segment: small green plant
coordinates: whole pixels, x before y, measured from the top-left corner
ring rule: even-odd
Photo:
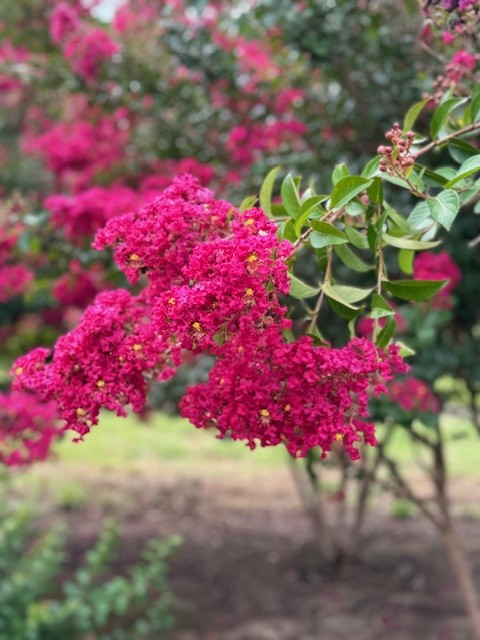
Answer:
[[[390,509],[390,513],[393,518],[401,520],[410,519],[414,518],[416,514],[416,510],[414,506],[411,501],[404,499],[399,499],[394,501]]]
[[[67,556],[64,532],[59,526],[37,538],[32,531],[32,515],[26,507],[22,506],[11,513],[4,507],[0,509],[0,640],[71,640],[91,638],[98,640],[137,640],[154,637],[161,638],[161,633],[173,625],[172,601],[167,582],[167,560],[180,541],[178,535],[165,540],[152,540],[146,546],[139,561],[124,574],[110,577],[119,535],[118,526],[111,521],[106,524],[97,544],[87,553],[81,566],[70,579],[62,581],[62,568]]]

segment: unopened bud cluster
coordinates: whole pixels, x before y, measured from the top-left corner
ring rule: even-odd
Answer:
[[[414,131],[409,131],[405,134],[398,123],[394,123],[392,129],[386,132],[385,136],[391,145],[382,145],[378,147],[377,152],[381,157],[379,166],[379,170],[393,176],[406,177],[408,169],[413,166],[415,162],[415,157],[411,152],[414,136]]]

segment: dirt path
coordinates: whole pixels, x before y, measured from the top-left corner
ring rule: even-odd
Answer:
[[[75,558],[94,541],[105,515],[114,513],[123,520],[122,562],[127,563],[136,558],[143,542],[148,538],[180,533],[185,540],[171,564],[171,585],[177,600],[178,626],[167,640],[432,640],[470,640],[468,626],[440,545],[433,531],[422,519],[395,520],[381,507],[377,507],[368,525],[359,563],[341,569],[321,566],[311,543],[310,525],[302,510],[287,470],[258,471],[248,477],[228,475],[205,478],[152,473],[125,478],[112,475],[89,479],[91,495],[102,493],[104,500],[63,514],[69,525],[71,548]],[[473,520],[460,523],[462,535],[476,567],[480,567],[480,521]]]

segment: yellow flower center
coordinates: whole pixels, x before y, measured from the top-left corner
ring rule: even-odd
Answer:
[[[252,263],[258,260],[256,254],[251,254],[247,257],[246,261],[250,263]]]
[[[244,226],[249,226],[253,224],[254,224],[254,219],[252,218],[250,218],[246,220],[244,224],[246,225]]]
[[[141,351],[143,348],[141,344],[136,343],[136,344],[133,345],[133,350],[137,352]]]
[[[200,331],[202,327],[201,326],[200,322],[197,321],[192,323],[192,327],[196,332]]]
[[[101,380],[99,380],[96,382],[96,386],[100,388],[106,387],[105,386],[105,381]]]
[[[269,413],[268,409],[261,409],[259,412],[260,416],[264,418],[266,418],[270,417],[270,411]]]
[[[287,412],[289,412],[291,410],[291,406],[290,404],[286,404],[284,407],[284,411]]]
[[[168,302],[169,305],[174,305],[176,304],[175,297],[174,299],[173,297],[169,299]]]
[[[15,375],[19,375],[18,376],[22,374],[24,370],[23,367],[17,367],[15,370]]]
[[[341,433],[336,433],[335,438],[336,441],[343,441],[344,437],[345,436]]]
[[[76,409],[76,414],[78,417],[82,417],[86,415],[86,410],[80,407]]]
[[[248,296],[253,296],[254,294],[254,293],[253,289],[249,288],[248,288],[246,289],[245,290],[245,295]]]
[[[132,253],[129,257],[129,261],[132,262],[138,262],[140,259],[138,255],[134,253]]]

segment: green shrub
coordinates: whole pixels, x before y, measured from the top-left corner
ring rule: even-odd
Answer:
[[[145,638],[161,638],[161,633],[173,624],[172,601],[167,582],[167,559],[180,541],[176,535],[166,540],[151,540],[141,554],[141,559],[123,575],[111,576],[119,532],[114,522],[107,523],[96,545],[86,553],[81,566],[74,573],[71,579],[64,580],[62,576],[64,563],[67,558],[66,541],[62,528],[56,527],[44,535],[34,535],[32,526],[33,517],[24,506],[12,512],[0,507],[0,640],[74,640],[78,639],[101,640],[135,640]]]

